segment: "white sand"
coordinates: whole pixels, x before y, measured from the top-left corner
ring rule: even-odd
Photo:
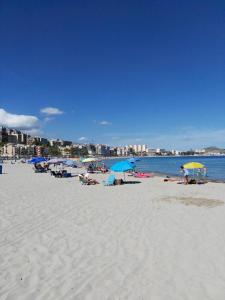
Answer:
[[[29,165],[9,165],[4,165],[5,174],[0,177],[0,299],[15,300],[60,300],[84,299],[103,300],[125,299],[168,300],[200,300],[204,299],[225,300],[225,204],[225,184],[209,183],[205,185],[195,185],[185,186],[170,182],[166,183],[160,178],[143,179],[140,184],[106,187],[101,184],[94,186],[82,186],[76,178],[57,179],[47,174],[34,174]],[[107,175],[94,176],[102,181]]]

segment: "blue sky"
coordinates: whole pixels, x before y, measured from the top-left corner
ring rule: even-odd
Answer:
[[[118,145],[146,143],[151,147],[186,149],[214,145],[225,147],[225,124],[224,120],[225,104],[225,58],[225,21],[224,17],[225,1],[187,0],[110,1],[78,0],[74,1],[40,0],[14,1],[0,0],[0,38],[1,42],[0,53],[0,124],[16,124],[19,119],[18,127],[52,138],[60,138],[86,142],[105,143],[112,145]]]

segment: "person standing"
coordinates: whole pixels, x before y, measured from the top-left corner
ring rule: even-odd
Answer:
[[[184,177],[184,183],[186,186],[189,182],[189,171],[182,166],[181,165],[181,169]]]

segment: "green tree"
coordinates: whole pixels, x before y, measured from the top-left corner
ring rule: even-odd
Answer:
[[[49,146],[48,149],[48,154],[51,156],[59,156],[61,153],[58,147],[59,146],[54,146],[56,145],[53,146]]]
[[[70,153],[71,157],[78,157],[82,156],[83,157],[88,155],[88,151],[86,147],[79,148],[77,147],[73,147],[75,148],[71,148],[71,152]]]

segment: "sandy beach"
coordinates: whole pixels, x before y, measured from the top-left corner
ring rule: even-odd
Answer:
[[[197,300],[204,299],[223,300],[225,296],[225,237],[224,233],[225,223],[225,183],[208,183],[204,185],[179,185],[175,182],[163,182],[162,178],[137,179],[140,183],[109,187],[103,185],[102,181],[107,178],[107,174],[90,175],[101,183],[94,186],[81,185],[77,177],[60,179],[46,174],[35,174],[30,165],[16,164],[3,164],[3,174],[0,178],[0,300],[106,300],[139,299],[150,300]],[[128,176],[128,180],[135,180]],[[76,174],[80,171],[75,169]]]

